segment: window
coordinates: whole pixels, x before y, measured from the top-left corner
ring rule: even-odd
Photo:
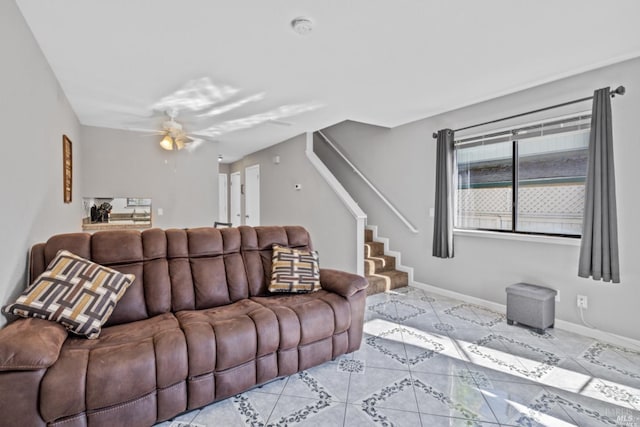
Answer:
[[[590,116],[582,115],[545,122],[474,137],[469,137],[456,141],[456,160],[458,170],[456,228],[477,229],[518,233],[556,235],[579,237],[581,233],[588,151]]]

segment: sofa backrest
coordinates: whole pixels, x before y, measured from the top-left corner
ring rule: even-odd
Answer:
[[[309,250],[313,249],[309,233],[303,227],[295,226],[280,227],[276,226],[264,227],[252,227],[242,226],[237,229],[240,231],[242,244],[241,249],[249,286],[249,292],[251,296],[268,295],[268,287],[271,277],[272,255],[272,244],[298,249]]]
[[[266,295],[271,272],[271,262],[272,244],[304,249],[312,249],[309,233],[303,228],[296,226],[277,226],[255,227],[242,226],[237,228],[151,229],[142,231],[132,230],[99,231],[93,234],[85,233],[72,233],[55,235],[45,243],[34,245],[31,251],[29,269],[31,281],[43,272],[59,250],[66,249],[80,256],[122,272],[136,274],[136,279],[116,306],[106,326],[139,320],[172,311],[208,308],[227,304],[251,296]]]

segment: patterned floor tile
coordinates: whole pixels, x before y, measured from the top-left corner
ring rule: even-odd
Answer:
[[[339,403],[328,408],[315,416],[309,416],[297,423],[279,424],[284,427],[286,426],[315,427],[342,426],[349,426],[345,422],[345,416],[347,404],[343,403]]]
[[[467,345],[465,349],[471,363],[477,365],[529,379],[538,379],[547,374],[559,364],[560,358],[556,355],[547,351],[543,350],[498,334],[491,334],[478,340],[474,343]],[[507,351],[499,345],[504,342],[510,343],[510,347]],[[525,357],[520,355],[525,350],[529,353],[533,353],[534,357]]]
[[[574,393],[570,393],[561,390],[551,389],[541,395],[536,397],[529,405],[533,413],[521,419],[521,425],[527,425],[522,422],[528,419],[540,420],[540,414],[548,414],[552,411],[559,415],[558,409],[562,409],[568,416],[571,421],[572,425],[583,426],[634,426],[634,423],[640,423],[640,412],[632,410]]]
[[[414,387],[420,413],[443,416],[462,418],[475,422],[498,422],[475,382],[470,382],[466,377],[418,373],[412,373],[412,383]]]
[[[468,375],[469,365],[459,358],[449,356],[441,354],[438,354],[422,363],[410,367],[411,372],[418,372],[439,374],[446,375],[455,375],[459,376],[464,375]]]
[[[640,365],[640,351],[602,342],[595,342],[582,354],[578,360],[582,362],[587,361],[586,368],[592,372],[611,376],[613,378],[621,379],[624,384],[640,387],[640,372],[638,368]]]
[[[234,426],[243,426],[246,424],[238,411],[237,411],[232,398],[217,402],[206,407],[201,410],[191,423],[191,425],[197,424],[201,426],[222,425],[233,427]],[[271,400],[271,404],[266,411],[267,415],[277,400],[278,397],[274,395],[269,395],[267,399]]]
[[[474,311],[474,305],[465,303],[458,304],[447,308],[441,311],[441,316],[444,321],[454,321],[454,319],[465,322],[470,326],[480,326],[485,327]]]
[[[492,334],[493,332],[485,328],[479,327],[469,327],[465,325],[465,327],[454,326],[454,329],[447,332],[447,334],[451,339],[455,340],[457,344],[460,348],[465,347],[479,340]],[[502,342],[496,341],[490,343],[490,346],[495,347],[502,350],[506,350],[506,348]]]
[[[402,322],[428,312],[425,308],[404,301],[396,298],[391,299],[391,300],[367,306],[367,310],[377,314],[395,322]]]
[[[276,404],[266,425],[267,427],[276,426],[283,426],[301,425],[304,423],[311,423],[311,420],[315,418],[317,422],[327,423],[323,425],[339,425],[344,419],[344,407],[336,412],[329,410],[337,406],[343,406],[339,403],[323,399],[311,399],[294,396],[286,396],[282,395]]]
[[[381,338],[370,335],[365,335],[359,350],[353,353],[355,359],[364,360],[367,370],[374,367],[379,368],[390,369],[407,370],[408,366],[404,360],[406,357],[405,347],[400,334],[398,334],[398,339]]]
[[[505,321],[505,314],[474,304],[464,303],[444,310],[443,312],[448,315],[478,325],[478,326],[489,327],[496,325]]]
[[[473,421],[468,419],[452,417],[439,416],[431,414],[424,414],[420,414],[421,421],[423,426],[434,427],[498,427],[500,424],[478,421]]]
[[[399,427],[413,427],[421,425],[420,416],[417,412],[403,411],[385,407],[383,408],[372,408],[360,405],[347,405],[344,426],[355,427],[383,426],[388,427],[394,426]]]
[[[264,393],[260,393],[252,391],[250,391],[234,396],[226,401],[230,400],[243,426],[265,426],[275,406],[279,400],[281,396]],[[217,425],[216,411],[210,411],[210,417],[211,425]],[[211,405],[204,409],[210,409]]]
[[[369,402],[375,401],[375,406],[414,412],[418,412],[416,401],[412,387],[403,388],[402,392],[389,393],[389,388],[393,388],[395,384],[399,383],[407,379],[411,379],[409,372],[390,370],[375,368],[368,368],[367,375],[361,376],[352,376],[349,391],[348,403],[362,405],[366,399],[374,399]]]
[[[518,420],[523,416],[528,416],[530,411],[528,406],[537,396],[541,395],[545,392],[544,388],[534,383],[526,383],[504,382],[490,380],[486,387],[482,381],[477,382],[478,386],[483,396],[488,403],[493,413],[501,424],[516,425]]]
[[[589,397],[629,409],[636,410],[640,410],[640,390],[636,388],[627,386],[606,380],[598,379],[588,384],[583,390],[579,390],[581,395]],[[562,390],[568,391],[564,387]]]
[[[174,422],[184,422],[189,423],[193,421],[197,416],[200,413],[201,409],[197,409],[192,411],[191,411],[181,414],[177,416],[171,420],[170,424]]]
[[[346,402],[349,384],[350,373],[346,372],[337,372],[335,364],[323,364],[291,376],[282,392],[282,395],[295,396],[308,398],[329,400],[333,402]]]
[[[433,328],[438,331],[441,332],[445,333],[452,332],[455,330],[455,326],[449,323],[440,322],[438,323],[433,324]]]
[[[397,409],[409,412],[417,412],[416,402],[414,392],[413,381],[409,375],[386,385],[365,397],[357,402],[365,412],[374,419],[378,418],[381,410],[385,409]]]
[[[562,353],[576,359],[580,356],[592,345],[597,341],[592,338],[583,336],[556,328],[546,331],[555,337],[555,340],[549,340],[550,344],[554,345],[556,352]]]
[[[338,363],[337,370],[339,372],[355,374],[364,374],[366,370],[366,363],[364,360],[356,359],[343,359]]]
[[[193,422],[192,422],[175,421],[170,424],[170,427],[206,427],[205,425]]]
[[[280,394],[286,385],[290,377],[286,377],[284,378],[279,378],[257,387],[252,390],[259,392],[274,394]]]

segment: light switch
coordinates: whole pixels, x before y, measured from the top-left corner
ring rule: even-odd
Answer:
[[[435,212],[434,208],[429,208],[429,215],[430,217],[434,217],[435,213]]]
[[[157,211],[158,216],[162,216],[163,214],[163,208],[158,208]]]

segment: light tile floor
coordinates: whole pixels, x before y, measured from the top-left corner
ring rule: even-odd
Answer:
[[[368,298],[363,342],[360,350],[292,376],[275,381],[196,411],[189,412],[159,425],[163,427],[232,426],[425,426],[609,426],[640,427],[640,350],[618,346],[557,329],[550,329],[542,336],[524,327],[506,325],[504,313],[408,287]]]

